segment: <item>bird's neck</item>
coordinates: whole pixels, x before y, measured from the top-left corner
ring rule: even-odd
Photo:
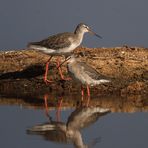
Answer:
[[[79,132],[81,131],[75,130],[75,132],[73,138],[74,145],[77,147],[84,147],[84,144],[81,133]]]
[[[69,61],[70,64],[71,62],[71,64],[76,62],[76,60],[73,56]]]
[[[78,38],[80,40],[84,39],[83,38],[83,36],[85,32],[81,30],[78,28],[77,27],[74,33]]]

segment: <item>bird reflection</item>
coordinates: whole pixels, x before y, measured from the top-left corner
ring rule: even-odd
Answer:
[[[86,144],[84,143],[82,137],[80,130],[96,122],[100,117],[105,115],[110,112],[110,111],[111,110],[98,107],[78,107],[80,108],[76,108],[70,115],[66,123],[57,121],[53,121],[51,117],[49,122],[42,124],[33,126],[33,127],[28,129],[27,132],[29,134],[41,135],[43,136],[45,140],[53,141],[55,142],[68,144],[71,143],[73,144],[75,148],[79,148],[92,147],[98,142],[96,139],[91,142],[92,143]]]
[[[51,118],[48,112],[48,99],[49,95],[47,94],[44,95],[44,99],[45,113],[46,117],[50,120]],[[57,121],[60,121],[60,112],[62,104],[63,98],[60,98],[58,103],[56,115]]]

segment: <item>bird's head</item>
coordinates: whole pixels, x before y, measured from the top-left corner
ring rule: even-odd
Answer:
[[[97,36],[97,37],[102,39],[102,37],[91,30],[89,26],[83,23],[79,23],[81,24],[78,24],[76,28],[75,33],[83,32],[84,33],[88,32],[96,36]]]

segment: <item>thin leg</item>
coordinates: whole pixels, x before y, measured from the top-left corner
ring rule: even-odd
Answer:
[[[61,79],[64,80],[71,80],[71,78],[64,78],[63,73],[62,75],[62,71],[60,65],[60,58],[58,58],[57,61],[57,65],[60,75]]]
[[[44,98],[45,110],[45,114],[49,119],[50,117],[48,113],[48,100],[47,102],[48,98],[48,95],[46,94],[45,93]]]
[[[86,107],[88,107],[90,103],[90,97],[88,96],[87,100]]]
[[[87,86],[87,94],[89,98],[90,96],[90,90],[88,84]]]
[[[81,94],[83,98],[84,96],[84,89],[82,85],[81,87]]]
[[[82,85],[81,86],[81,101],[79,103],[78,107],[81,107],[83,105],[84,95],[84,89]]]
[[[82,85],[81,86],[81,102],[83,102],[84,98],[84,89]]]
[[[63,100],[61,97],[59,104],[58,102],[58,108],[56,113],[57,119],[57,121],[60,121],[60,113]]]
[[[88,94],[87,103],[87,107],[88,107],[90,100],[90,90],[88,84],[87,87],[87,96]]]
[[[57,65],[60,75],[61,79],[64,80],[64,77],[61,70],[61,67],[59,67],[60,65],[60,58],[58,57],[57,61]]]
[[[46,64],[45,74],[44,77],[44,81],[46,84],[51,82],[53,82],[47,79],[49,64],[51,59],[52,59],[52,55],[48,60]]]

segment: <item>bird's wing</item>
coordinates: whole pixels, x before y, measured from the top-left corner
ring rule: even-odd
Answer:
[[[55,50],[67,47],[71,45],[71,40],[70,42],[69,37],[73,34],[66,32],[68,33],[62,33],[55,35],[49,37],[41,41],[37,42],[32,42],[28,44],[28,46],[31,45],[41,46],[49,49],[53,49]]]
[[[70,116],[68,119],[67,123],[67,127],[72,129],[79,130],[88,126],[92,124],[98,120],[98,118],[110,112],[111,111],[107,108],[93,107],[83,107],[76,109]]]
[[[109,79],[109,78],[101,74],[92,67],[88,65],[84,62],[78,62],[80,67],[84,70],[83,71],[93,79],[99,80],[100,79]]]
[[[54,122],[54,121],[51,123],[47,123],[36,125],[32,127],[27,130],[29,132],[43,132],[55,130],[64,130],[66,127],[65,123],[61,122]]]
[[[34,126],[26,131],[28,133],[26,134],[33,135],[39,135],[43,136],[45,140],[48,140],[56,142],[67,142],[67,139],[65,135],[66,135],[66,124],[64,123],[57,122],[53,122],[51,123],[47,123]]]

